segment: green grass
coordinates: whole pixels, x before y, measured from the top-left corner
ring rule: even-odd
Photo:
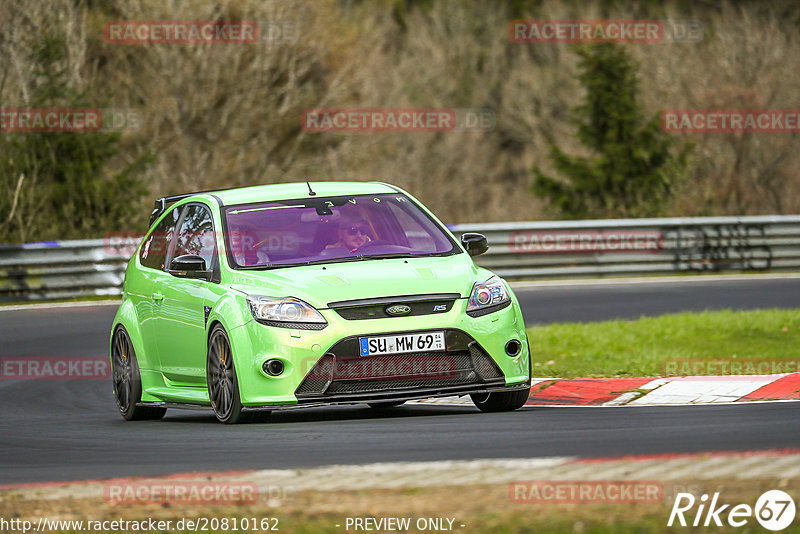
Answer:
[[[611,321],[592,323],[568,323],[528,328],[534,364],[534,376],[571,378],[590,377],[663,376],[666,362],[678,360],[726,360],[738,362],[773,362],[785,364],[782,369],[792,370],[791,365],[800,363],[800,308],[790,310],[722,311],[674,314],[628,321]],[[699,371],[690,374],[715,374],[712,367],[705,373],[701,364]]]

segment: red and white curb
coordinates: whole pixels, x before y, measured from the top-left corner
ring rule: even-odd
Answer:
[[[597,406],[706,404],[774,400],[800,400],[800,373],[785,374],[671,377],[661,378],[600,378],[570,379],[538,378],[533,380],[531,394],[525,406]],[[469,397],[449,397],[416,401],[413,404],[472,405]]]

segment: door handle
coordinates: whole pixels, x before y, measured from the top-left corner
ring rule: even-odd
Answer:
[[[157,292],[152,294],[152,299],[155,301],[160,302],[162,301],[164,297],[163,294]]]

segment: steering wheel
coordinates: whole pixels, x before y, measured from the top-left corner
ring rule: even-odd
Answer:
[[[410,252],[412,248],[394,244],[385,240],[375,240],[367,243],[358,248],[356,252],[364,252],[370,249],[377,247],[385,247],[389,249],[384,251],[386,253],[391,253]]]
[[[386,245],[390,245],[392,244],[384,240],[372,240],[367,242],[357,249],[357,251],[361,251],[367,249],[377,246]]]

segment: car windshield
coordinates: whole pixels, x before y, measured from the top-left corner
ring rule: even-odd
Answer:
[[[401,194],[382,194],[290,200],[227,206],[224,211],[227,230],[227,241],[231,259],[237,268],[263,268],[320,263],[331,263],[383,258],[440,255],[446,255],[458,252],[454,242],[431,218],[406,196]]]

